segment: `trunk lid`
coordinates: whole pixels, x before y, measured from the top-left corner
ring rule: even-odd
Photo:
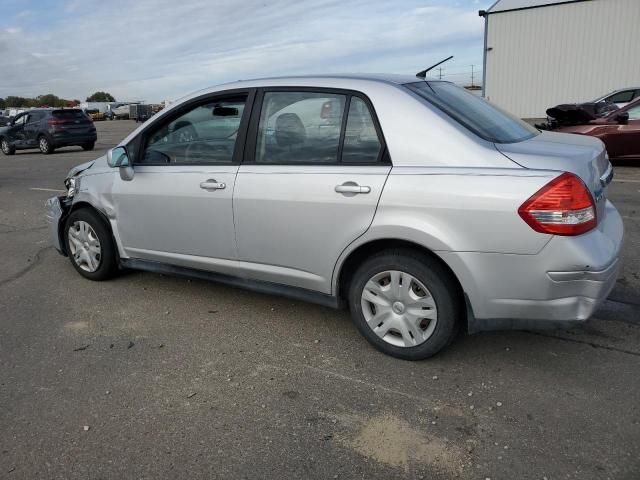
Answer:
[[[596,138],[587,136],[544,131],[538,135],[522,142],[507,144],[495,144],[496,148],[503,154],[513,161],[527,169],[547,170],[562,172],[570,172],[580,177],[590,191],[596,204],[598,223],[605,213],[605,201],[607,193],[607,188],[613,176],[613,171],[603,143]]]
[[[87,133],[94,128],[93,123],[82,110],[76,109],[66,109],[62,110],[54,110],[52,113],[52,119],[55,121],[56,129],[62,131],[72,134],[76,134]]]

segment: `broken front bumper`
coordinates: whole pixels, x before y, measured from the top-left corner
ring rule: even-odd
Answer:
[[[67,197],[51,197],[45,202],[46,214],[46,219],[49,230],[51,243],[60,254],[66,255],[64,246],[61,242],[60,230],[61,224],[61,220],[65,214],[66,208],[63,202]]]

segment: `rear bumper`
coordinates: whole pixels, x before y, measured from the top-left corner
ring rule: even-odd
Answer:
[[[61,133],[54,133],[50,135],[53,145],[56,147],[71,145],[81,145],[91,143],[95,143],[97,139],[97,133],[95,132],[91,133],[79,134],[76,135],[63,132]]]
[[[621,217],[611,203],[606,202],[605,215],[596,229],[577,237],[553,237],[541,252],[536,255],[512,255],[472,252],[438,252],[458,276],[468,300],[469,331],[517,328],[553,328],[587,320],[609,294],[615,285],[620,265],[619,259],[623,238],[623,225]]]

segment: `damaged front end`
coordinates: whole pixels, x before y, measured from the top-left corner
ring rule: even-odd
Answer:
[[[71,207],[72,199],[66,196],[50,197],[45,203],[46,213],[46,219],[49,229],[51,243],[59,253],[66,256],[66,249],[61,234],[63,229],[64,221]]]
[[[80,188],[81,177],[79,175],[92,166],[94,162],[92,161],[75,167],[70,171],[64,182],[67,194],[49,198],[45,203],[46,219],[49,229],[51,243],[60,254],[67,256],[66,247],[62,234],[64,225],[72,206],[74,197]]]
[[[599,118],[606,116],[619,108],[614,103],[602,101],[603,102],[591,102],[576,104],[561,104],[553,107],[546,110],[547,118],[547,123],[535,124],[535,127],[541,130],[554,130],[561,127],[580,125],[585,125]]]

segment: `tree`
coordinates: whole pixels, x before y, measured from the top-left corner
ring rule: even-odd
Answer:
[[[13,96],[7,96],[5,100],[6,106],[7,108],[24,107],[29,106],[30,100],[23,97]]]
[[[64,107],[66,102],[66,101],[53,94],[48,94],[44,95],[37,96],[35,100],[36,106],[60,107]]]
[[[93,94],[86,99],[87,102],[115,102],[115,99],[110,93],[106,92],[98,91]]]
[[[0,98],[0,110],[2,110],[6,108],[6,103],[4,99],[2,98]]]

